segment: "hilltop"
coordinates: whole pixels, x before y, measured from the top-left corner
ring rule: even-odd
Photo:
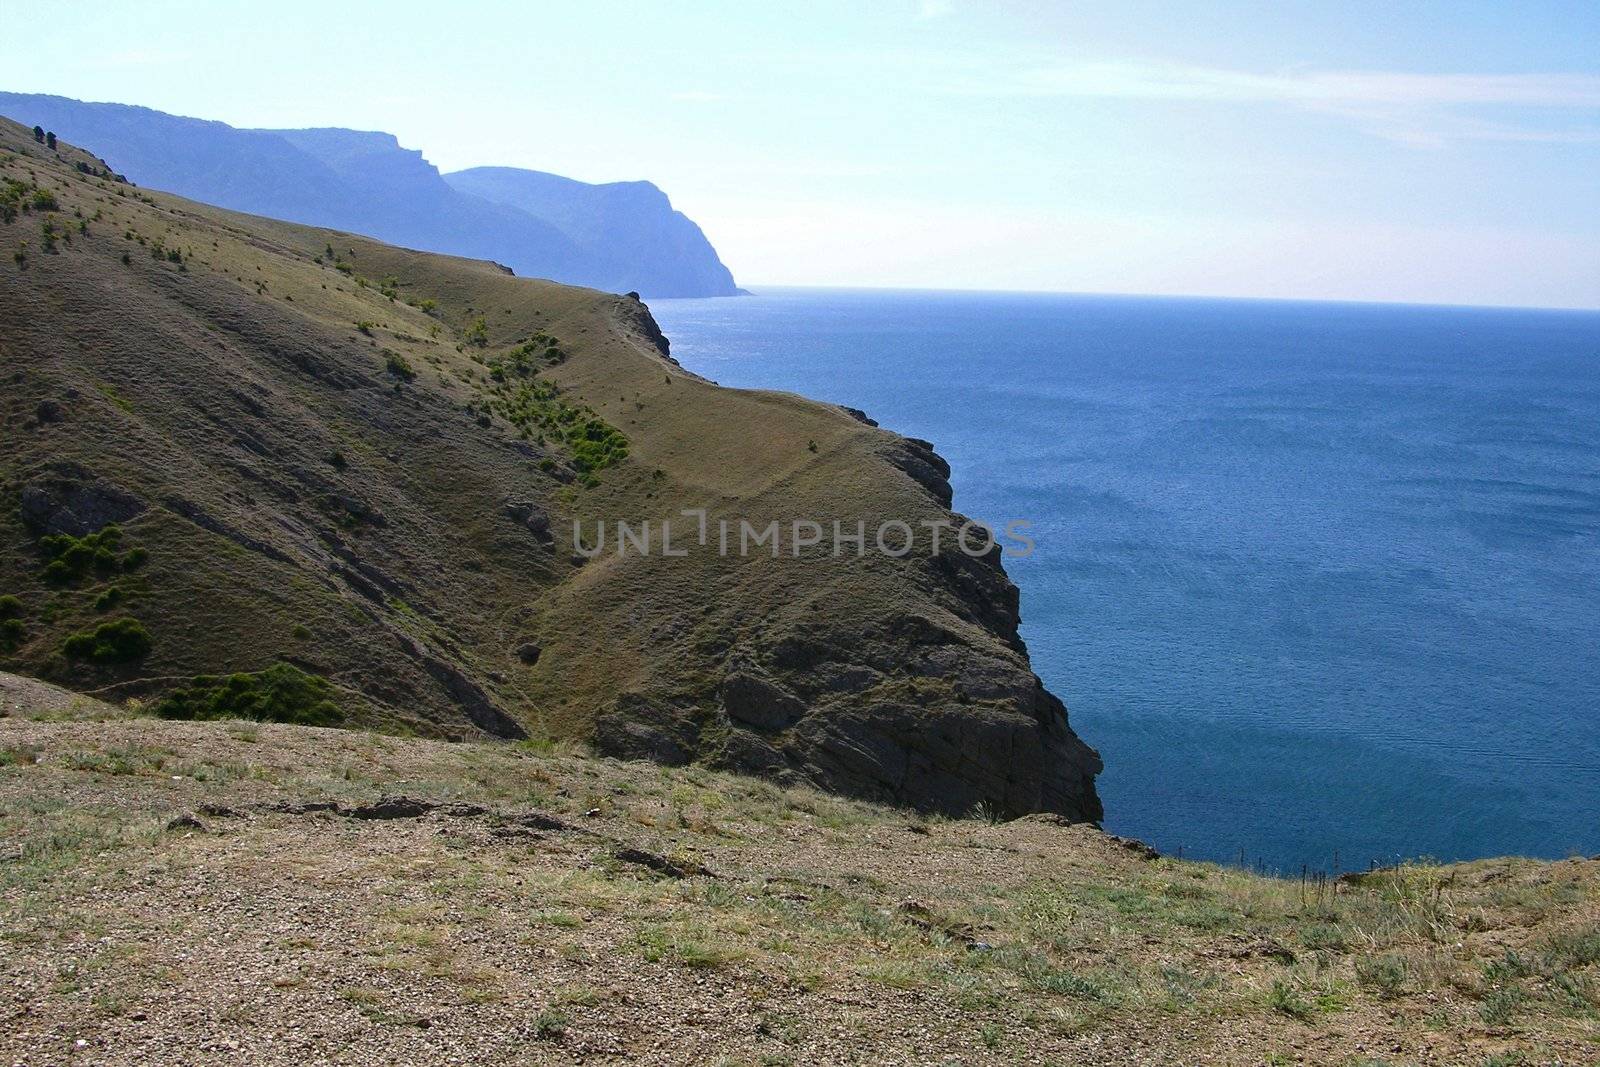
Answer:
[[[68,141],[91,146],[131,181],[229,209],[362,234],[406,247],[500,262],[522,275],[654,297],[728,296],[741,292],[698,225],[673,208],[663,192],[646,182],[593,185],[535,171],[492,168],[519,178],[515,196],[496,195],[496,188],[479,189],[470,172],[445,177],[417,151],[403,148],[393,134],[342,129],[253,130],[121,104],[84,102],[58,96],[0,93],[0,113],[28,127],[39,123]]]
[[[162,722],[0,675],[0,1013],[0,1052],[12,1063],[518,1063],[929,1064],[1516,1065],[1593,1063],[1600,1048],[1600,861],[1493,860],[1443,867],[1412,865],[1339,880],[1282,880],[1166,858],[1059,817],[947,821],[714,771],[597,759],[570,745],[452,743],[274,724]]]
[[[947,467],[929,445],[877,428],[859,414],[785,394],[726,390],[682,370],[639,299],[514,277],[492,263],[418,253],[343,233],[237,214],[126,184],[99,158],[0,120],[0,181],[10,219],[0,229],[0,353],[4,358],[0,491],[0,665],[118,700],[138,697],[182,718],[231,713],[449,738],[578,739],[611,754],[715,766],[948,813],[1047,811],[1097,821],[1099,757],[1070,730],[1065,709],[1030,670],[999,548],[973,558],[946,537],[938,552],[833,556],[825,544],[784,552],[584,555],[573,525],[660,520],[704,508],[710,529],[728,523],[954,523]]]

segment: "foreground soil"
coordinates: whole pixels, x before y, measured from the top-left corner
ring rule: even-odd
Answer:
[[[1282,880],[1158,857],[1090,828],[1036,816],[1005,823],[933,819],[723,774],[604,760],[541,745],[463,744],[251,723],[172,723],[10,682],[0,695],[0,1053],[11,1064],[1032,1063],[1085,1064],[1560,1064],[1600,1062],[1600,862],[1503,860],[1376,872],[1353,882]]]

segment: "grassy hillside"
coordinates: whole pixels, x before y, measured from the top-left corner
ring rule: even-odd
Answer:
[[[1578,1064],[1600,1060],[1600,862],[1498,860],[1445,867],[1409,866],[1336,882],[1266,879],[1241,871],[1154,857],[1088,827],[1045,815],[1000,822],[932,818],[706,770],[594,759],[567,745],[456,744],[279,725],[158,722],[0,675],[0,1011],[0,1050],[13,1062],[486,1063],[831,1064],[836,1063],[1257,1064]]]
[[[1017,636],[1016,593],[994,557],[973,561],[947,542],[940,556],[833,558],[827,544],[795,556],[583,557],[574,551],[571,520],[659,520],[701,506],[716,520],[908,521],[949,519],[947,471],[930,449],[798,396],[722,389],[676,367],[646,308],[635,299],[516,278],[490,263],[423,254],[337,233],[231,213],[122,183],[94,157],[0,121],[0,176],[8,209],[0,228],[0,484],[0,664],[83,690],[190,715],[238,712],[446,737],[591,739],[606,752],[753,770],[775,778],[954,812],[1049,810],[1094,820],[1097,756],[1071,733],[1062,704],[1041,688]]]

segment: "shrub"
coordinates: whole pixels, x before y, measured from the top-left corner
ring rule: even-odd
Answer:
[[[119,605],[125,598],[125,593],[120,587],[112,586],[100,594],[93,603],[94,610],[101,612],[109,611]]]
[[[98,625],[93,631],[76,634],[67,638],[61,649],[68,659],[85,660],[97,664],[110,664],[127,662],[141,657],[148,653],[152,644],[150,636],[142,624],[134,619],[126,617]]]
[[[121,561],[121,567],[126,572],[135,571],[144,565],[148,558],[148,550],[143,547],[135,547],[125,554]]]
[[[465,329],[464,336],[465,340],[469,343],[481,346],[488,345],[488,331],[485,318],[481,316]]]
[[[374,328],[379,325],[375,322],[367,320],[363,320],[355,323],[355,328],[364,335],[371,336]]]
[[[407,382],[415,380],[416,372],[406,359],[398,353],[386,350],[386,368],[390,374]]]
[[[332,688],[327,679],[304,672],[290,664],[280,662],[259,672],[234,674],[227,677],[197,676],[189,687],[176,690],[154,707],[154,714],[167,719],[205,720],[236,718],[301,725],[324,726],[335,725],[343,721],[343,713],[331,698]]]
[[[503,387],[490,406],[527,435],[537,432],[542,440],[545,433],[549,433],[566,445],[573,455],[573,465],[581,475],[588,476],[622,462],[628,455],[628,443],[624,435],[589,409],[573,406],[560,399],[555,386],[544,380],[518,382],[514,389]]]
[[[505,362],[519,374],[525,376],[531,373],[536,373],[540,363],[549,366],[554,366],[564,361],[566,356],[555,337],[540,332],[506,353]]]
[[[1408,972],[1406,960],[1402,957],[1394,955],[1381,956],[1359,959],[1356,964],[1356,976],[1362,985],[1377,992],[1379,996],[1388,999],[1399,996],[1403,990]]]
[[[48,211],[54,211],[59,209],[59,204],[57,198],[51,191],[43,189],[36,189],[32,195],[31,202],[33,209]]]
[[[13,619],[17,618],[24,614],[24,606],[21,600],[14,595],[8,594],[0,597],[0,620]]]
[[[0,619],[0,652],[8,653],[16,650],[26,640],[26,627],[20,619],[12,618]]]
[[[80,579],[93,570],[105,573],[114,572],[126,563],[115,555],[123,534],[120,528],[113,524],[79,538],[66,533],[46,536],[39,541],[47,561],[43,574],[44,580],[52,584],[64,584]]]
[[[534,1035],[537,1039],[546,1040],[560,1037],[566,1030],[568,1023],[568,1017],[560,1011],[549,1010],[540,1013],[534,1018],[533,1029]]]
[[[1292,986],[1280,979],[1275,979],[1266,999],[1268,1007],[1293,1018],[1304,1020],[1310,1017],[1313,1013],[1311,1006],[1303,1000]]]

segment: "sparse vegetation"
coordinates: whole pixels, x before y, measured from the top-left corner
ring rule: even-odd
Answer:
[[[628,442],[624,435],[588,408],[566,403],[553,383],[541,380],[520,380],[514,384],[502,382],[496,386],[489,400],[490,409],[520,429],[525,437],[552,437],[564,444],[572,454],[574,467],[582,474],[589,476],[622,462],[628,456]]]
[[[418,375],[407,359],[399,353],[389,350],[384,350],[387,372],[393,376],[403,381],[408,382],[414,381]]]
[[[61,895],[111,928],[182,951],[196,979],[162,994],[180,1011],[238,961],[222,930],[270,947],[279,996],[309,995],[332,981],[349,1007],[386,1026],[417,1018],[443,994],[468,1023],[510,1006],[523,1016],[525,1039],[567,1042],[648,1022],[656,990],[704,1015],[695,1038],[754,1062],[824,1043],[842,1029],[863,1058],[917,1059],[936,1030],[944,1057],[970,1062],[1300,1062],[1282,1050],[1315,1041],[1317,1063],[1372,1064],[1371,1049],[1409,1063],[1445,1028],[1458,1043],[1448,1062],[1585,1062],[1592,1040],[1600,962],[1600,862],[1491,861],[1448,868],[1414,865],[1336,885],[1314,898],[1302,884],[1204,864],[1142,859],[1092,830],[1040,821],[908,820],[908,813],[706,770],[586,759],[564,746],[443,744],[344,732],[333,736],[232,723],[165,734],[162,722],[129,720],[113,733],[14,718],[0,748],[0,788],[31,790],[9,810],[28,852],[3,875]],[[335,803],[347,812],[399,790],[442,806],[430,816],[375,822],[295,811]],[[26,962],[62,951],[7,900],[8,948]],[[230,679],[205,679],[193,717],[274,715],[212,700]],[[28,991],[35,1018],[63,1018],[83,997]],[[609,843],[634,844],[688,872],[674,877],[629,859]],[[183,835],[182,861],[142,862],[151,841]],[[78,976],[95,996],[125,991],[118,970]],[[86,787],[119,799],[78,812]],[[1436,912],[1417,907],[1441,883],[1449,886]],[[105,888],[86,900],[74,893],[86,876]],[[216,899],[249,901],[250,910],[206,908]],[[140,925],[152,909],[183,921]],[[307,929],[303,908],[327,919]]]

